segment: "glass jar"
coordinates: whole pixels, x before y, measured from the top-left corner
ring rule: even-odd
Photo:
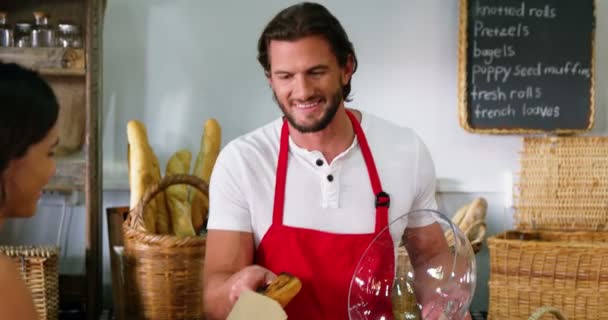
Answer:
[[[31,47],[31,38],[32,24],[25,22],[20,22],[15,24],[14,33],[14,45],[21,48],[26,47]]]
[[[35,24],[31,32],[31,39],[32,47],[51,47],[55,46],[55,33],[53,29],[48,25],[48,17],[46,13],[42,12],[34,12]]]
[[[7,13],[2,11],[0,11],[0,47],[11,47],[13,44],[13,32],[9,25],[6,23],[7,19]]]
[[[80,29],[78,25],[63,23],[59,23],[57,29],[57,46],[65,48],[82,48],[82,38],[80,33]]]

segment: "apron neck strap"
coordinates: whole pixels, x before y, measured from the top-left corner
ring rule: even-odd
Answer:
[[[390,206],[390,198],[388,194],[383,191],[381,183],[373,157],[372,153],[365,135],[359,122],[351,111],[345,110],[350,119],[361,149],[362,154],[366,165],[372,188],[375,197],[376,217],[376,222],[375,229],[377,233],[388,224],[388,209]]]
[[[364,133],[359,123],[350,110],[345,110],[351,122],[365,162],[370,180],[373,192],[375,196],[376,218],[375,230],[378,234],[388,223],[388,209],[390,205],[390,198],[388,194],[382,190],[382,187],[372,154]],[[283,224],[283,214],[285,195],[285,189],[288,163],[289,143],[289,128],[287,120],[284,118],[281,130],[279,151],[275,184],[275,193],[273,211],[273,224]]]

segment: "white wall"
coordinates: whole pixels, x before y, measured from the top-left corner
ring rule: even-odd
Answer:
[[[279,114],[256,58],[256,41],[266,22],[279,10],[296,1],[178,0],[108,0],[104,32],[104,108],[103,113],[104,207],[128,205],[126,166],[126,121],[139,118],[148,126],[150,139],[163,166],[170,154],[179,148],[197,149],[204,120],[214,116],[222,124],[225,142],[276,118]],[[518,169],[519,136],[496,136],[469,134],[459,127],[456,103],[458,0],[329,0],[322,2],[340,19],[354,44],[360,64],[353,80],[354,101],[350,105],[415,129],[427,144],[433,156],[439,180],[438,197],[441,209],[448,214],[478,196],[486,197],[490,205],[488,213],[489,235],[512,227],[512,212],[505,208],[508,197],[504,176]],[[592,134],[607,134],[608,69],[608,0],[597,0],[597,74],[596,124]],[[34,220],[9,223],[0,239],[19,243],[24,241],[55,242],[61,207],[43,206]],[[83,250],[84,221],[81,207],[76,207],[66,240],[69,245],[61,272],[80,272],[83,268]],[[479,287],[472,308],[484,311],[487,307],[488,256],[485,248],[477,257],[479,268]],[[107,233],[104,228],[104,283],[109,286],[109,263],[107,259]]]
[[[225,140],[229,140],[273,119],[279,114],[256,58],[256,41],[265,24],[273,14],[293,1],[246,2],[233,0],[217,1],[163,1],[132,0],[128,1],[109,1],[106,18],[105,41],[104,177],[107,188],[120,188],[126,185],[126,147],[125,124],[130,119],[141,119],[148,127],[151,141],[162,163],[178,148],[197,149],[204,120],[210,117],[218,118],[223,127]],[[354,101],[350,105],[413,128],[423,137],[434,157],[440,182],[439,189],[446,191],[502,191],[504,174],[517,169],[517,154],[520,144],[519,136],[494,136],[470,134],[459,128],[456,103],[458,0],[398,1],[322,1],[342,22],[355,47],[361,65],[353,80]],[[608,86],[608,50],[603,40],[608,34],[603,16],[608,9],[607,1],[599,0],[597,6],[598,15],[597,34],[597,118],[594,133],[606,133],[608,92],[600,89]]]

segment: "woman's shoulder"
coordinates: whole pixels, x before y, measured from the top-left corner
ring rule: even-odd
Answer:
[[[5,255],[0,253],[0,282],[4,286],[10,284],[14,284],[23,281],[17,269],[15,264],[12,259]]]
[[[13,262],[9,257],[4,254],[0,253],[0,271],[2,271],[6,268],[7,269],[13,268],[12,269],[16,268]]]

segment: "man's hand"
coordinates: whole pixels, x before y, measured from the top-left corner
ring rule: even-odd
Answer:
[[[244,268],[230,277],[228,281],[230,287],[229,296],[231,304],[235,304],[243,290],[250,290],[255,291],[259,288],[267,285],[277,277],[274,273],[258,265],[252,265]]]
[[[470,319],[470,314],[462,312],[464,308],[470,301],[471,297],[468,288],[470,284],[465,281],[461,283],[459,280],[466,279],[465,275],[469,272],[466,260],[458,259],[454,267],[454,254],[450,251],[443,232],[441,228],[436,222],[427,226],[416,228],[407,228],[404,237],[404,241],[414,269],[416,278],[413,284],[417,299],[422,305],[422,319],[436,320],[451,319],[459,320]],[[439,271],[440,275],[433,275],[430,270]]]
[[[463,305],[467,305],[471,295],[465,290],[454,285],[447,288],[442,288],[442,290],[435,291],[435,295],[429,297],[428,302],[422,306],[422,319],[427,320],[441,320],[445,319],[462,320],[470,320],[471,317],[468,311],[463,315],[462,310]]]
[[[253,267],[254,243],[252,233],[218,230],[209,230],[207,234],[207,241],[203,280],[204,287],[203,291],[204,295],[203,301],[205,314],[205,318],[209,320],[217,320],[226,318],[243,289],[239,290],[240,287],[255,286],[255,282],[264,283],[265,276],[260,276],[265,273],[260,271],[261,267]],[[235,286],[236,282],[241,284]]]

